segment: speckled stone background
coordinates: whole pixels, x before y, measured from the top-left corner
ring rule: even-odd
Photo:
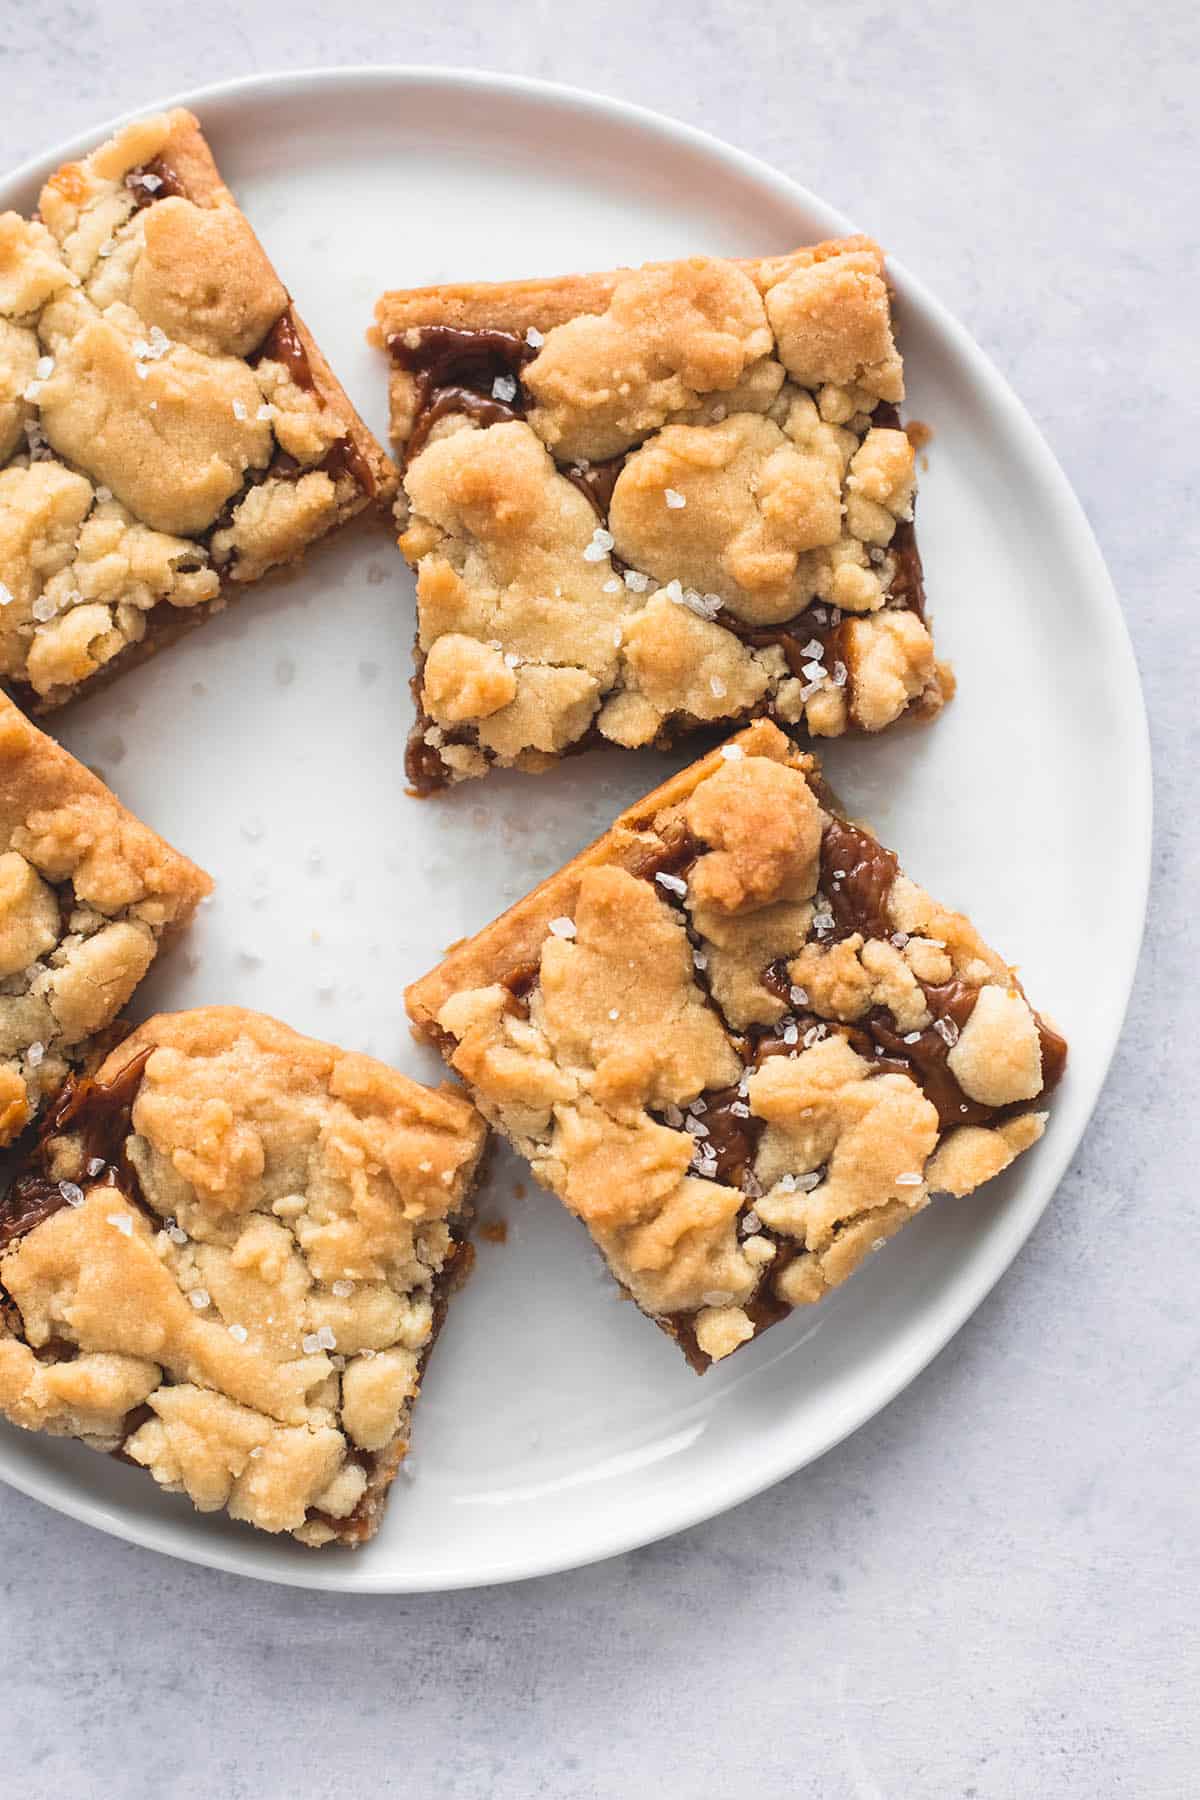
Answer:
[[[602,6],[329,4],[8,2],[0,16],[0,161],[9,166],[70,133],[188,86],[273,68],[397,61],[474,65],[560,79],[674,112],[765,157],[886,238],[986,347],[1019,390],[1079,491],[1121,591],[1137,649],[1155,737],[1158,823],[1148,937],[1124,1041],[1078,1159],[1031,1244],[965,1330],[898,1402],[820,1463],[735,1512],[658,1547],[565,1577],[451,1597],[349,1600],[243,1583],[115,1543],[9,1492],[0,1495],[2,1790],[33,1800],[54,1796],[447,1795],[505,1800],[752,1795],[891,1800],[1195,1795],[1197,1791],[1197,1308],[1196,905],[1197,431],[1197,24],[1191,0],[1134,8],[1114,0],[785,6],[760,0],[609,0]]]

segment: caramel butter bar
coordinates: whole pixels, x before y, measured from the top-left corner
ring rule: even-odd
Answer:
[[[374,338],[391,352],[391,433],[404,464],[400,544],[418,574],[417,723],[409,748],[408,775],[418,792],[508,765],[534,770],[585,744],[663,745],[692,728],[765,716],[815,737],[882,730],[906,714],[933,715],[950,691],[951,675],[935,661],[913,528],[914,450],[896,412],[905,392],[881,250],[862,237],[744,262],[704,258],[562,279],[391,292],[378,302]]]
[[[234,588],[302,555],[312,542],[394,489],[394,469],[348,401],[218,172],[195,117],[178,110],[139,121],[49,178],[31,221],[11,212],[0,215],[0,673],[31,711],[47,712],[154,650],[221,607]]]
[[[93,1076],[70,1082],[51,1112],[40,1146],[0,1206],[0,1412],[20,1427],[71,1436],[143,1466],[164,1487],[268,1532],[288,1532],[309,1546],[361,1543],[377,1530],[387,1491],[407,1451],[411,1408],[450,1292],[470,1262],[463,1232],[486,1127],[465,1099],[448,1089],[430,1091],[366,1056],[344,1053],[240,1008],[212,1008],[153,1018],[116,1047]]]
[[[213,884],[207,875],[126,810],[100,779],[35,727],[0,694],[0,1146],[10,1143],[60,1087],[67,1076],[103,1050],[105,1035],[151,965],[161,945],[180,932]]]
[[[618,1282],[702,1372],[799,1305],[817,1302],[940,1191],[963,1196],[1000,1171],[1043,1134],[1045,1099],[1063,1073],[1066,1043],[1030,1006],[1014,974],[962,915],[945,910],[901,871],[895,854],[834,810],[812,758],[767,721],[759,721],[624,813],[603,837],[407,991],[415,1031],[438,1046],[486,1116],[530,1162],[534,1175],[586,1224]]]

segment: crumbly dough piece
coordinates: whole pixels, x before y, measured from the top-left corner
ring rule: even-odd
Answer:
[[[486,1128],[467,1100],[451,1090],[430,1091],[366,1056],[342,1052],[240,1008],[213,1008],[153,1018],[120,1044],[56,1119],[29,1172],[0,1207],[0,1280],[11,1304],[0,1332],[0,1411],[23,1427],[79,1437],[145,1467],[164,1488],[185,1493],[201,1512],[221,1509],[268,1532],[289,1532],[305,1544],[360,1543],[376,1530],[387,1488],[406,1453],[411,1409],[446,1299],[470,1256],[462,1232]]]
[[[31,724],[12,702],[0,695],[0,1145],[10,1143],[60,1087],[69,1072],[88,1061],[150,967],[161,945],[180,932],[213,884],[208,876],[123,808],[101,780]]]
[[[357,416],[298,317],[257,238],[220,178],[196,119],[178,110],[131,124],[82,160],[59,169],[42,189],[37,220],[0,214],[0,673],[33,712],[50,712],[96,680],[136,661],[224,605],[232,584],[249,582],[301,555],[311,542],[395,488],[394,468]]]
[[[795,1306],[820,1300],[940,1191],[963,1196],[999,1172],[1041,1136],[1047,1114],[1040,1104],[1061,1076],[1067,1045],[1031,1008],[1013,972],[962,916],[943,909],[900,871],[895,855],[834,811],[814,760],[761,720],[624,813],[605,836],[407,991],[414,1031],[437,1045],[485,1115],[529,1161],[533,1171],[587,1226],[618,1281],[701,1369],[736,1350]]]
[[[374,339],[391,350],[391,430],[406,467],[396,513],[418,584],[418,718],[407,765],[418,792],[511,765],[535,770],[583,743],[658,744],[702,724],[767,716],[816,736],[885,729],[909,711],[929,718],[950,694],[951,676],[935,662],[913,530],[915,455],[895,410],[904,392],[881,250],[858,237],[746,263],[707,257],[553,281],[436,288],[383,295]],[[478,679],[484,652],[518,673]],[[518,669],[531,663],[556,674],[521,680]]]

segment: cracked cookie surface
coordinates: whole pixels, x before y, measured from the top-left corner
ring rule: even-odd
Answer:
[[[586,1224],[617,1280],[702,1370],[799,1305],[818,1301],[938,1193],[969,1194],[1043,1134],[1043,1101],[1063,1073],[1066,1043],[1030,1006],[1014,974],[962,915],[945,910],[901,871],[895,855],[834,811],[814,760],[762,720],[628,810],[600,840],[407,991],[413,1028],[438,1046],[486,1116],[529,1161],[535,1176]]]
[[[395,475],[291,307],[290,298],[217,170],[194,117],[179,110],[130,124],[80,162],[61,167],[43,187],[35,219],[0,214],[0,674],[35,712],[50,711],[94,681],[142,658],[222,605],[232,590],[301,555],[311,542],[392,490]]]
[[[162,1486],[270,1532],[289,1532],[306,1544],[357,1543],[371,1535],[407,1446],[410,1412],[448,1294],[470,1261],[463,1231],[486,1127],[467,1101],[449,1089],[431,1091],[364,1055],[345,1053],[235,1007],[155,1017],[123,1041],[92,1077],[69,1086],[56,1104],[32,1165],[0,1204],[0,1411],[21,1427],[77,1437],[146,1468]]]
[[[589,277],[387,293],[377,305],[375,338],[390,349],[392,435],[406,467],[397,509],[402,548],[418,574],[417,718],[407,768],[418,792],[511,764],[531,771],[584,744],[659,745],[698,725],[767,716],[815,737],[884,729],[905,714],[933,715],[953,685],[934,657],[913,530],[915,454],[896,412],[904,390],[881,251],[867,239],[849,239],[755,262],[700,258]],[[491,680],[479,681],[481,658],[490,657]]]
[[[70,1072],[88,1062],[149,968],[162,944],[182,929],[213,884],[207,875],[127,811],[99,778],[31,724],[12,702],[0,694],[0,1146],[10,1143],[55,1093]]]

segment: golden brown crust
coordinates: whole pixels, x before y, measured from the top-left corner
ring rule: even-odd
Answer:
[[[693,258],[552,281],[457,286],[383,295],[373,337],[391,351],[391,437],[406,458],[399,541],[418,574],[418,724],[409,761],[418,788],[481,775],[493,764],[537,770],[582,743],[661,744],[703,722],[768,716],[817,736],[884,729],[906,712],[930,718],[947,695],[923,613],[920,568],[911,531],[916,458],[894,410],[904,392],[881,250],[857,237],[766,259]],[[480,690],[473,644],[487,646],[508,668]]]
[[[410,988],[405,999],[416,1034],[435,1042],[487,1116],[530,1161],[534,1174],[586,1223],[617,1277],[644,1310],[680,1340],[697,1367],[730,1353],[793,1306],[818,1300],[942,1189],[961,1195],[993,1176],[1040,1136],[1046,1114],[1029,1110],[1056,1082],[1066,1048],[1032,1011],[1012,972],[963,917],[937,906],[870,835],[834,814],[814,761],[763,720],[623,813],[607,834]]]
[[[194,116],[181,110],[136,122],[45,183],[36,221],[0,215],[0,672],[40,714],[150,655],[225,604],[230,589],[298,558],[314,540],[395,489],[395,470],[353,409],[220,176]]]
[[[31,724],[10,701],[0,695],[0,1144],[9,1142],[69,1073],[87,1060],[98,1037],[113,1023],[164,942],[181,930],[212,885],[212,879],[127,811],[97,777]]]
[[[148,1468],[161,1485],[184,1491],[201,1511],[221,1508],[267,1531],[288,1531],[307,1544],[363,1542],[377,1524],[383,1496],[407,1448],[409,1416],[441,1305],[463,1259],[462,1226],[484,1138],[483,1123],[461,1094],[426,1089],[368,1057],[344,1053],[240,1008],[212,1008],[154,1018],[134,1032],[98,1069],[79,1125],[68,1112],[39,1153],[36,1177],[16,1194],[51,1194],[42,1219],[0,1234],[0,1279],[19,1318],[0,1337],[0,1409],[22,1426],[82,1437]],[[132,1071],[132,1085],[119,1107],[112,1098]]]

